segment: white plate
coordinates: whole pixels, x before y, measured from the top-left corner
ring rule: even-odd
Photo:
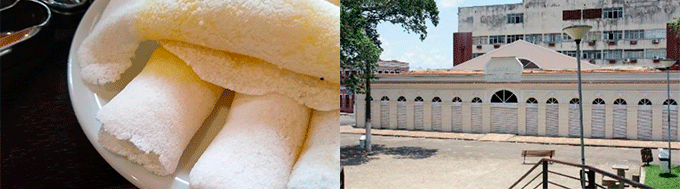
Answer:
[[[71,101],[78,120],[85,134],[98,152],[116,171],[136,186],[142,188],[189,188],[189,172],[200,156],[224,124],[229,105],[229,99],[234,93],[225,92],[208,119],[193,138],[182,156],[174,174],[167,176],[157,176],[147,171],[142,167],[129,161],[125,157],[114,154],[103,148],[97,141],[100,124],[95,118],[97,111],[125,87],[129,81],[140,72],[156,45],[154,42],[144,42],[140,46],[133,61],[133,66],[124,73],[118,82],[101,86],[91,85],[81,79],[79,63],[76,53],[83,39],[88,36],[94,26],[100,18],[109,0],[96,0],[90,7],[79,24],[71,46],[68,63],[68,82]]]

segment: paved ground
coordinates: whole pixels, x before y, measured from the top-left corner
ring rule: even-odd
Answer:
[[[573,138],[529,137],[495,134],[471,134],[413,131],[373,130],[375,134],[384,136],[373,136],[374,153],[368,155],[357,146],[363,129],[352,128],[353,118],[346,116],[341,116],[341,161],[345,169],[346,188],[507,188],[534,165],[522,165],[521,150],[530,149],[556,149],[556,159],[580,164],[580,146],[570,144]],[[637,143],[625,140],[605,140],[603,141],[590,141],[592,146],[586,147],[586,164],[608,171],[614,172],[610,165],[617,164],[627,164],[630,168],[625,177],[631,178],[633,173],[638,174],[641,162],[640,149],[635,145],[660,145],[656,143]],[[554,164],[548,169],[577,177],[578,169],[562,165]],[[578,181],[552,175],[549,179],[575,189],[579,185]],[[673,152],[673,162],[680,162],[680,153]],[[527,158],[528,162],[536,162],[540,158]],[[530,178],[536,175],[538,170],[530,174]],[[531,140],[543,141],[538,143],[531,143]],[[605,147],[609,145],[629,147]],[[656,162],[657,151],[653,150]],[[538,182],[533,182],[531,189]]]

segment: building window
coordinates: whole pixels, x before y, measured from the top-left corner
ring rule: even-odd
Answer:
[[[647,49],[645,54],[645,58],[648,59],[662,59],[666,58],[666,50],[664,49]]]
[[[452,102],[460,102],[458,103],[462,102],[461,98],[457,97],[454,97],[452,100]]]
[[[623,8],[621,7],[616,7],[612,8],[604,8],[602,11],[602,18],[605,19],[613,19],[622,18],[623,16]]]
[[[529,60],[520,58],[521,59],[519,59],[522,64],[523,64],[523,69],[537,69],[541,68],[534,63]]]
[[[564,33],[562,35],[562,41],[573,41],[573,40],[568,34]]]
[[[583,51],[582,54],[582,58],[585,59],[595,60],[596,59],[602,59],[602,52],[598,50],[590,50],[586,51]]]
[[[624,99],[618,98],[620,99],[616,99],[614,103],[616,105],[627,105],[626,101]]]
[[[639,40],[644,39],[644,30],[626,30],[625,33],[625,39],[630,40]]]
[[[666,39],[666,34],[667,34],[665,29],[655,29],[653,30],[646,30],[644,31],[644,35],[645,39],[653,40],[656,39]]]
[[[562,51],[563,54],[573,57],[576,57],[577,56],[577,52],[575,51]]]
[[[482,102],[481,98],[477,97],[473,98],[471,102],[474,103],[482,103]]]
[[[416,97],[414,101],[419,102],[423,102],[424,101],[422,97],[418,96],[419,97]]]
[[[562,36],[561,38],[561,33],[551,33],[553,34],[548,34],[544,35],[545,42],[548,43],[557,43],[561,42]]]
[[[525,102],[528,104],[536,104],[539,102],[534,98],[530,98]]]
[[[505,39],[505,36],[501,35],[499,36],[489,36],[489,44],[500,44],[504,43]]]
[[[477,37],[473,37],[473,44],[478,45],[488,44],[489,41],[487,36],[479,36]]]
[[[440,98],[438,97],[434,97],[432,101],[433,102],[442,102]]]
[[[524,38],[524,36],[522,35],[508,35],[507,38],[507,43],[511,43],[516,41],[519,40],[523,40]]]
[[[523,23],[523,13],[514,13],[512,14],[508,14],[507,17],[508,18],[507,21],[508,24],[512,24]]]
[[[473,58],[478,57],[483,55],[485,53],[473,53],[472,56],[473,54]]]
[[[563,13],[563,20],[576,20],[581,19],[581,10],[564,10]]]
[[[584,37],[585,41],[593,41],[602,39],[602,32],[600,31],[591,31],[593,32],[588,32],[588,34]]]
[[[638,104],[639,105],[652,105],[651,101],[647,99],[641,99]]]
[[[518,102],[517,97],[511,92],[506,90],[502,90],[497,92],[492,96],[491,101],[491,103],[516,103]]]
[[[531,35],[526,35],[524,40],[531,43],[536,44],[538,44],[542,42],[542,38],[543,38],[542,34],[529,34]]]
[[[592,103],[592,104],[597,105],[603,105],[605,104],[604,100],[600,99],[602,98],[599,98],[595,99]]]
[[[602,18],[602,9],[585,9],[587,10],[583,10],[583,19],[593,19]]]
[[[604,59],[612,60],[616,60],[624,58],[622,56],[622,50],[607,50],[605,51],[604,52]]]
[[[635,59],[642,59],[644,56],[644,51],[642,49],[638,49],[636,50],[625,50],[624,53],[624,58]]]
[[[570,100],[569,104],[579,104],[580,102],[580,100],[578,98],[574,98]]]
[[[622,31],[604,31],[603,34],[603,40],[608,40],[612,41],[621,40],[623,38]]]

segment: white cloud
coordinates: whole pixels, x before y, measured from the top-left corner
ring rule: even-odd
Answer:
[[[406,52],[403,53],[401,57],[397,58],[397,60],[408,62],[410,67],[414,70],[427,69],[450,68],[452,63],[440,50],[424,50],[420,44],[411,48]]]
[[[443,8],[457,7],[460,3],[464,1],[465,0],[439,0],[438,5],[438,7]]]

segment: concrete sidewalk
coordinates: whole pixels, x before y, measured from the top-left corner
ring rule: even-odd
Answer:
[[[447,132],[425,131],[391,130],[389,129],[372,129],[372,135],[383,136],[393,136],[419,138],[448,139],[460,140],[481,141],[503,142],[518,143],[550,144],[567,145],[580,145],[580,138],[555,137],[533,136],[522,136],[511,134],[488,133],[484,134],[478,133],[461,133]],[[668,148],[668,141],[641,141],[621,139],[590,139],[586,138],[583,143],[587,146],[600,147],[646,148]],[[355,134],[360,135],[366,132],[364,128],[355,128],[350,125],[342,125],[340,128],[340,134]],[[672,148],[674,151],[680,149],[680,142],[671,142]]]

